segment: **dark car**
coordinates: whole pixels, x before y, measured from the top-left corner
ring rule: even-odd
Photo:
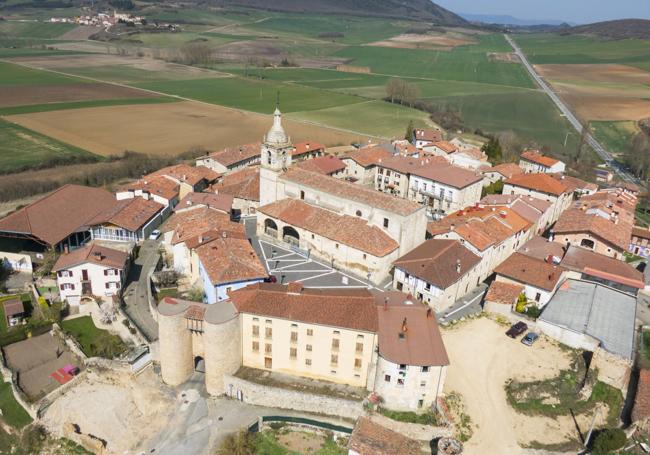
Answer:
[[[522,338],[521,342],[526,345],[528,346],[532,346],[539,337],[538,333],[533,332],[529,332]]]
[[[506,335],[512,338],[516,338],[528,329],[528,327],[526,323],[520,321],[511,326],[511,327],[506,333]]]
[[[264,279],[264,282],[269,283],[276,283],[277,281],[277,277],[273,276],[275,275],[271,275]]]

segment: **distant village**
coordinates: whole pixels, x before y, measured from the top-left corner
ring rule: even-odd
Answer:
[[[457,360],[446,347],[442,329],[470,316],[470,308],[503,322],[509,335],[532,345],[540,336],[592,354],[589,368],[602,383],[627,392],[635,360],[637,295],[649,289],[642,264],[650,255],[650,230],[635,224],[635,210],[640,189],[631,183],[615,183],[605,167],[598,171],[598,185],[572,176],[564,163],[536,150],[522,150],[518,162],[496,164],[477,146],[433,128],[415,128],[410,139],[330,149],[314,141],[292,142],[277,107],[267,134],[259,140],[196,157],[194,165],[180,164],[160,169],[111,191],[68,184],[0,219],[0,236],[18,247],[0,253],[18,293],[31,292],[48,306],[61,301],[69,318],[90,316],[96,325],[132,340],[141,350],[124,361],[136,372],[155,364],[165,385],[181,386],[199,371],[208,393],[257,405],[340,417],[357,422],[348,445],[351,454],[420,453],[419,433],[405,425],[392,427],[370,411],[381,408],[418,414],[437,412],[448,423],[440,433],[448,447],[460,445],[444,398],[448,370]],[[71,19],[77,23],[107,27],[119,22],[146,23],[144,18],[114,13]],[[30,316],[19,298],[3,308],[9,325],[24,325]],[[47,396],[75,378],[70,371],[42,386]],[[633,402],[635,419],[650,417],[650,406]],[[639,397],[648,395],[650,381],[638,381]],[[329,397],[317,391],[334,384],[340,393]],[[287,391],[282,378],[305,387]],[[134,331],[126,333],[119,320],[128,320]],[[143,305],[144,312],[128,314],[132,305]],[[52,371],[66,367],[54,357]],[[74,364],[83,371],[89,359]],[[128,278],[137,267],[137,279]]]

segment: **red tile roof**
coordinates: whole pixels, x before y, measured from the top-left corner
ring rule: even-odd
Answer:
[[[352,433],[348,445],[349,449],[360,455],[418,455],[422,453],[420,443],[401,434],[373,422],[369,419],[361,416],[358,420]]]
[[[607,219],[594,213],[589,213],[585,210],[577,209],[569,209],[562,213],[552,230],[556,234],[581,233],[589,233],[596,236],[620,250],[626,250],[630,242],[632,233],[633,226],[629,223],[621,221],[616,221],[619,219]]]
[[[635,399],[632,414],[632,421],[636,422],[650,418],[650,372],[646,369],[641,369],[639,372],[639,377]]]
[[[229,215],[206,207],[202,207],[193,210],[175,213],[165,222],[161,228],[162,233],[173,231],[171,243],[174,244],[185,242],[192,238],[209,231],[234,230],[238,230],[243,233],[244,229],[243,225],[232,222]]]
[[[521,195],[515,195],[495,194],[484,197],[479,203],[486,206],[507,206],[513,210],[522,217],[532,223],[536,223],[549,208],[551,203],[534,197]]]
[[[442,140],[442,131],[435,129],[415,129],[414,131],[415,139],[421,141],[437,142]]]
[[[64,253],[60,255],[52,270],[54,272],[70,268],[81,264],[90,263],[109,268],[120,269],[124,269],[129,256],[126,252],[117,250],[91,243],[68,253]]]
[[[364,168],[375,166],[383,159],[391,157],[391,153],[382,147],[378,146],[370,146],[356,150],[341,157],[343,159],[351,159]]]
[[[200,246],[196,250],[202,265],[213,285],[224,284],[259,279],[263,279],[268,276],[265,268],[260,261],[248,240],[242,231],[224,231],[215,234],[213,240]]]
[[[544,173],[529,173],[527,174],[514,175],[506,180],[504,184],[508,184],[549,194],[556,196],[558,196],[569,191],[563,183]]]
[[[378,301],[378,343],[379,355],[392,363],[419,366],[440,366],[449,365],[449,361],[435,315],[429,307],[419,302],[412,302],[402,293],[396,292],[375,295]],[[380,300],[385,297],[385,304]]]
[[[53,246],[64,240],[73,233],[87,230],[89,226],[89,221],[99,213],[113,207],[116,203],[114,196],[104,189],[69,184],[63,186],[32,203],[0,219],[0,233],[20,234],[32,236],[48,245]]]
[[[394,262],[394,266],[403,270],[441,289],[446,289],[459,280],[480,262],[481,258],[462,246],[458,240],[436,239],[430,239]]]
[[[340,159],[331,155],[326,155],[302,161],[296,164],[300,168],[311,171],[321,173],[325,175],[331,175],[346,169],[345,163]]]
[[[295,143],[293,149],[291,153],[293,157],[299,157],[304,154],[312,152],[321,151],[319,152],[323,153],[326,147],[322,144],[317,142],[305,141],[307,142],[303,142]]]
[[[280,179],[284,180],[327,193],[331,196],[354,201],[403,216],[407,216],[424,208],[416,202],[406,200],[349,182],[302,169],[296,167],[292,167],[281,175]]]
[[[458,151],[458,147],[455,145],[447,141],[437,141],[430,144],[440,149],[444,152],[448,154],[450,154]]]
[[[186,183],[194,187],[202,181],[204,181],[209,184],[217,179],[221,175],[204,166],[190,166],[186,164],[178,164],[163,168],[144,177],[144,179],[162,175],[172,179],[176,181]]]
[[[444,157],[432,156],[420,158],[408,157],[400,155],[395,155],[379,161],[378,166],[408,175],[414,175],[460,189],[482,181],[483,177],[475,172],[456,166],[450,165]]]
[[[568,250],[562,259],[561,264],[565,268],[578,271],[610,281],[639,289],[643,289],[645,285],[643,273],[623,261],[575,246],[570,246]]]
[[[522,159],[547,167],[551,167],[560,161],[542,154],[538,151],[530,150],[522,153],[521,156]]]
[[[133,232],[142,228],[151,220],[161,212],[166,207],[161,204],[152,200],[147,200],[137,197],[136,198],[117,201],[113,207],[97,215],[90,221],[91,225],[111,224]]]
[[[143,178],[120,187],[117,192],[135,191],[137,190],[161,197],[169,201],[179,196],[180,185],[174,181],[162,175],[158,175],[150,178]]]
[[[174,209],[175,212],[198,207],[205,207],[221,211],[225,213],[230,213],[233,202],[233,196],[226,194],[220,194],[201,192],[202,193],[192,192],[186,195],[177,205]]]
[[[230,297],[239,312],[264,316],[282,318],[288,320],[350,329],[375,333],[378,329],[376,300],[367,289],[311,289],[300,286],[294,286],[293,292],[289,292],[289,286],[285,285],[266,283],[260,283],[230,292]]]
[[[235,198],[253,201],[259,201],[260,187],[259,167],[248,167],[224,176],[221,181],[210,186],[208,191],[214,192],[218,194],[226,194],[231,195]]]
[[[285,199],[258,208],[258,212],[279,220],[296,227],[301,228],[318,235],[370,254],[377,257],[383,257],[399,248],[399,244],[378,227],[369,225],[366,221],[360,218],[347,215],[340,215],[331,211],[310,205],[300,200]]]
[[[632,236],[637,238],[639,239],[643,239],[650,240],[650,229],[642,227],[635,226],[632,232]]]
[[[229,167],[239,163],[244,162],[258,158],[261,156],[261,142],[254,143],[225,148],[218,152],[211,153],[209,157],[226,167]]]
[[[523,174],[524,172],[517,164],[513,163],[503,163],[498,165],[481,170],[484,173],[495,172],[500,174],[506,178],[510,178],[514,175]]]
[[[548,291],[552,291],[557,285],[560,280],[565,269],[560,266],[556,266],[535,258],[518,253],[514,253],[495,269],[495,273],[524,284]]]
[[[485,297],[485,302],[491,302],[506,305],[512,305],[517,301],[519,296],[524,290],[524,285],[519,285],[496,281],[493,281]]]
[[[576,177],[563,174],[559,173],[552,173],[548,174],[557,180],[562,182],[569,191],[587,190],[588,191],[598,191],[598,185],[588,182]]]

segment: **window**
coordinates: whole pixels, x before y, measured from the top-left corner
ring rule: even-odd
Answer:
[[[290,347],[290,358],[294,358],[293,359],[297,358],[297,349],[292,347],[291,349]]]
[[[272,322],[272,320],[268,319],[266,319],[265,322],[267,324],[271,324]]]
[[[339,349],[340,344],[340,340],[338,339],[333,339],[332,342],[332,349],[337,350]]]
[[[384,382],[389,382],[390,384],[391,380],[391,376],[389,375],[385,375],[384,380],[386,381]]]
[[[306,347],[306,351],[311,352],[312,350],[312,346],[311,344],[307,344]]]
[[[402,378],[398,378],[397,381],[397,385],[401,387],[405,386],[404,385],[404,379]]]
[[[580,245],[582,247],[586,248],[593,249],[595,245],[594,241],[589,239],[582,239]]]
[[[252,344],[252,351],[255,352],[259,352],[259,342],[257,341],[253,341]]]
[[[388,228],[389,224],[389,220],[388,218],[384,218],[383,220],[383,224],[384,228]]]
[[[408,368],[407,367],[405,364],[400,364],[399,366],[399,370],[404,371]]]
[[[421,387],[426,387],[426,381],[421,381],[420,384]]]
[[[266,327],[265,330],[265,337],[268,338],[272,338],[272,328],[270,327]]]
[[[364,253],[363,255],[363,259],[366,260],[367,258],[367,254]]]
[[[298,333],[296,332],[291,332],[291,341],[292,343],[296,343],[298,339]]]
[[[356,352],[358,353],[362,353],[363,351],[363,343],[357,342],[356,345]]]
[[[425,373],[429,372],[429,366],[425,366],[421,367],[421,373]]]
[[[335,336],[338,335],[340,335],[340,331],[336,330],[334,330],[333,333]]]
[[[303,200],[305,199],[305,192],[301,190],[300,193],[300,199]]]
[[[356,216],[360,217],[362,216],[362,212],[359,210],[356,211]]]
[[[266,343],[265,346],[265,353],[271,353],[272,351],[272,345],[268,343]]]
[[[334,354],[332,355],[331,356],[331,365],[335,366],[338,365],[338,355]]]
[[[259,320],[259,318],[258,317],[254,317],[253,320],[254,322],[258,322]]]
[[[356,369],[360,369],[362,365],[362,359],[359,358],[355,358],[354,367]]]
[[[311,239],[315,239],[315,235],[313,234],[311,234]]]
[[[313,336],[313,329],[307,329],[306,334],[307,332],[307,336]]]
[[[339,249],[339,245],[337,242],[335,245],[336,250],[337,249]]]
[[[312,360],[310,359],[305,359],[305,365],[307,366],[311,366],[312,364]]]
[[[540,293],[536,293],[535,300],[537,302],[539,302],[541,298],[541,294]]]
[[[254,337],[258,337],[259,335],[259,326],[257,325],[253,325],[252,328],[252,334]]]

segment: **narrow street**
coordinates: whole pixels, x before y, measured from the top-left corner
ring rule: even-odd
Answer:
[[[158,256],[159,243],[154,240],[145,240],[141,246],[138,256],[132,265],[128,275],[127,282],[123,296],[124,301],[126,305],[125,311],[128,315],[138,326],[142,332],[149,341],[155,341],[158,337],[158,325],[151,315],[147,295],[147,288],[149,285],[147,278],[149,271],[155,267],[158,261]]]

